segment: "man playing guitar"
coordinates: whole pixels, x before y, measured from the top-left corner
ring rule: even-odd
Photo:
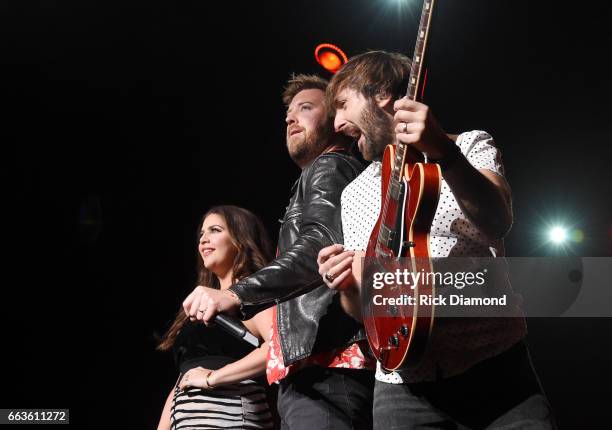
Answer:
[[[411,62],[401,54],[373,51],[353,57],[333,78],[327,90],[328,103],[335,109],[335,126],[337,130],[358,139],[359,148],[365,159],[373,163],[342,192],[341,203],[344,245],[337,244],[322,249],[318,257],[319,271],[328,287],[341,291],[343,307],[348,314],[360,320],[361,314],[359,297],[361,261],[381,208],[381,157],[386,146],[398,141],[409,145],[440,165],[442,175],[439,200],[429,235],[431,257],[492,257],[504,255],[503,238],[512,224],[511,193],[505,178],[500,153],[489,133],[475,130],[451,137],[445,133],[427,105],[403,97],[410,74]],[[452,318],[436,321],[427,349],[419,365],[396,372],[377,370],[374,397],[374,427],[382,429],[445,428],[519,428],[554,428],[551,412],[533,369],[523,338],[527,334],[523,316],[510,318]]]

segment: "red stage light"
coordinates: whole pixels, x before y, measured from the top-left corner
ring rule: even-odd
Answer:
[[[324,52],[319,58],[322,66],[326,69],[333,72],[337,71],[341,65],[341,61],[339,57],[335,54],[331,52]]]
[[[348,61],[346,54],[342,50],[336,46],[328,43],[318,45],[315,49],[315,57],[318,63],[324,68],[332,73],[334,73],[344,64]]]

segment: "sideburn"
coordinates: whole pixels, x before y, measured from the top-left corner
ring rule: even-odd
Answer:
[[[362,114],[362,122],[364,126],[363,130],[366,138],[366,142],[363,157],[367,160],[380,160],[387,145],[395,143],[395,135],[393,131],[393,120],[384,110],[377,105],[373,97],[369,97],[367,105]]]

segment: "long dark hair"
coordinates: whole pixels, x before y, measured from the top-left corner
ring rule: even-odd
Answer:
[[[216,214],[224,218],[228,228],[228,232],[237,251],[232,267],[234,282],[255,272],[266,265],[272,257],[272,247],[265,228],[260,219],[250,211],[240,207],[229,205],[212,207],[202,218],[198,230],[198,239],[205,219],[212,214]],[[181,307],[175,319],[157,347],[158,350],[167,351],[172,347],[178,334],[188,318]],[[198,253],[197,264],[197,284],[217,289],[221,288],[217,276],[205,267],[200,255]]]

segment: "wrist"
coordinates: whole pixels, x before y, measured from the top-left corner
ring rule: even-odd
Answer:
[[[240,306],[241,306],[242,303],[239,297],[233,290],[229,289],[228,288],[225,292],[228,298],[230,298],[235,305]]]
[[[347,297],[351,297],[358,296],[359,294],[359,290],[356,285],[356,284],[353,283],[341,289],[339,289],[340,293]]]
[[[428,162],[435,163],[439,165],[442,171],[445,171],[449,169],[454,165],[461,155],[461,151],[458,145],[454,144],[456,143],[450,139],[447,141],[446,148],[442,151],[438,152],[439,155],[436,154],[436,157],[428,157]]]
[[[216,385],[216,379],[214,373],[215,372],[211,370],[206,376],[205,379],[204,389],[214,389]]]

